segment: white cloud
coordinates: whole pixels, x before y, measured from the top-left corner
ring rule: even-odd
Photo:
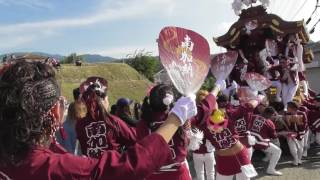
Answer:
[[[96,13],[89,16],[51,20],[35,22],[29,22],[13,24],[4,25],[0,25],[0,39],[3,39],[5,37],[10,37],[13,39],[20,36],[29,36],[35,34],[39,35],[32,40],[36,40],[39,39],[46,35],[48,31],[53,32],[66,28],[70,28],[81,27],[100,23],[126,19],[132,19],[145,16],[151,16],[156,13],[158,17],[161,14],[166,15],[170,15],[174,6],[174,0],[133,0],[128,1],[123,1],[117,2],[116,7],[110,8],[110,3],[102,3],[99,10]],[[3,48],[10,48],[13,46],[6,46],[5,44],[1,44]],[[17,46],[25,44],[23,40],[21,43],[22,44],[16,43]],[[0,0],[4,3],[7,1]],[[16,42],[21,42],[17,40]]]

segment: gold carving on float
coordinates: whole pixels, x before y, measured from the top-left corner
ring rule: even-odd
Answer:
[[[234,34],[236,30],[237,29],[233,28],[232,29],[230,33],[231,36],[234,35]]]
[[[231,39],[230,44],[231,44],[239,37],[240,33],[240,31],[237,31],[237,32],[233,38]]]
[[[281,25],[280,24],[279,21],[275,20],[277,19],[272,19],[272,23],[277,26]]]
[[[276,27],[272,25],[270,25],[270,28],[275,31],[282,34],[285,33]]]

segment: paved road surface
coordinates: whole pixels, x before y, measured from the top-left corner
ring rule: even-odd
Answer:
[[[282,152],[284,153],[280,161],[277,166],[277,170],[280,170],[283,174],[283,176],[270,176],[264,173],[268,163],[262,162],[260,159],[264,156],[260,154],[262,153],[255,153],[253,159],[253,163],[259,175],[259,176],[253,179],[266,180],[320,180],[320,146],[313,146],[309,151],[308,157],[303,159],[303,163],[302,165],[297,167],[293,167],[291,164],[292,158],[289,153],[290,152]],[[191,173],[194,178],[192,179],[196,180],[195,175],[195,173],[191,163],[190,162]]]

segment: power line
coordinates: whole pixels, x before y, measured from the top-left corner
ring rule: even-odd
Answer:
[[[314,33],[315,29],[317,25],[320,21],[320,17],[317,22],[316,22],[312,28],[309,33],[311,34]]]
[[[312,17],[316,11],[319,6],[320,8],[319,1],[320,0],[316,0],[316,3],[314,11],[312,13],[306,22],[306,24],[309,24],[310,20],[311,22]]]
[[[303,4],[302,4],[298,10],[291,19],[293,20],[297,15],[298,15],[305,5],[307,1],[308,0],[305,0]],[[317,1],[318,1],[319,0],[317,0]]]

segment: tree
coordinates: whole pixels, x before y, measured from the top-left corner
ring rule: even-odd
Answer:
[[[141,55],[143,56],[137,56],[126,60],[126,63],[142,74],[151,81],[154,81],[153,76],[160,68],[160,61],[156,57]]]
[[[214,84],[216,80],[215,79],[215,78],[209,73],[207,77],[202,85],[201,89],[205,90],[210,91],[214,88]]]
[[[76,53],[73,53],[63,59],[61,62],[63,64],[73,64],[77,61],[82,61],[84,60],[82,56],[77,55]]]

